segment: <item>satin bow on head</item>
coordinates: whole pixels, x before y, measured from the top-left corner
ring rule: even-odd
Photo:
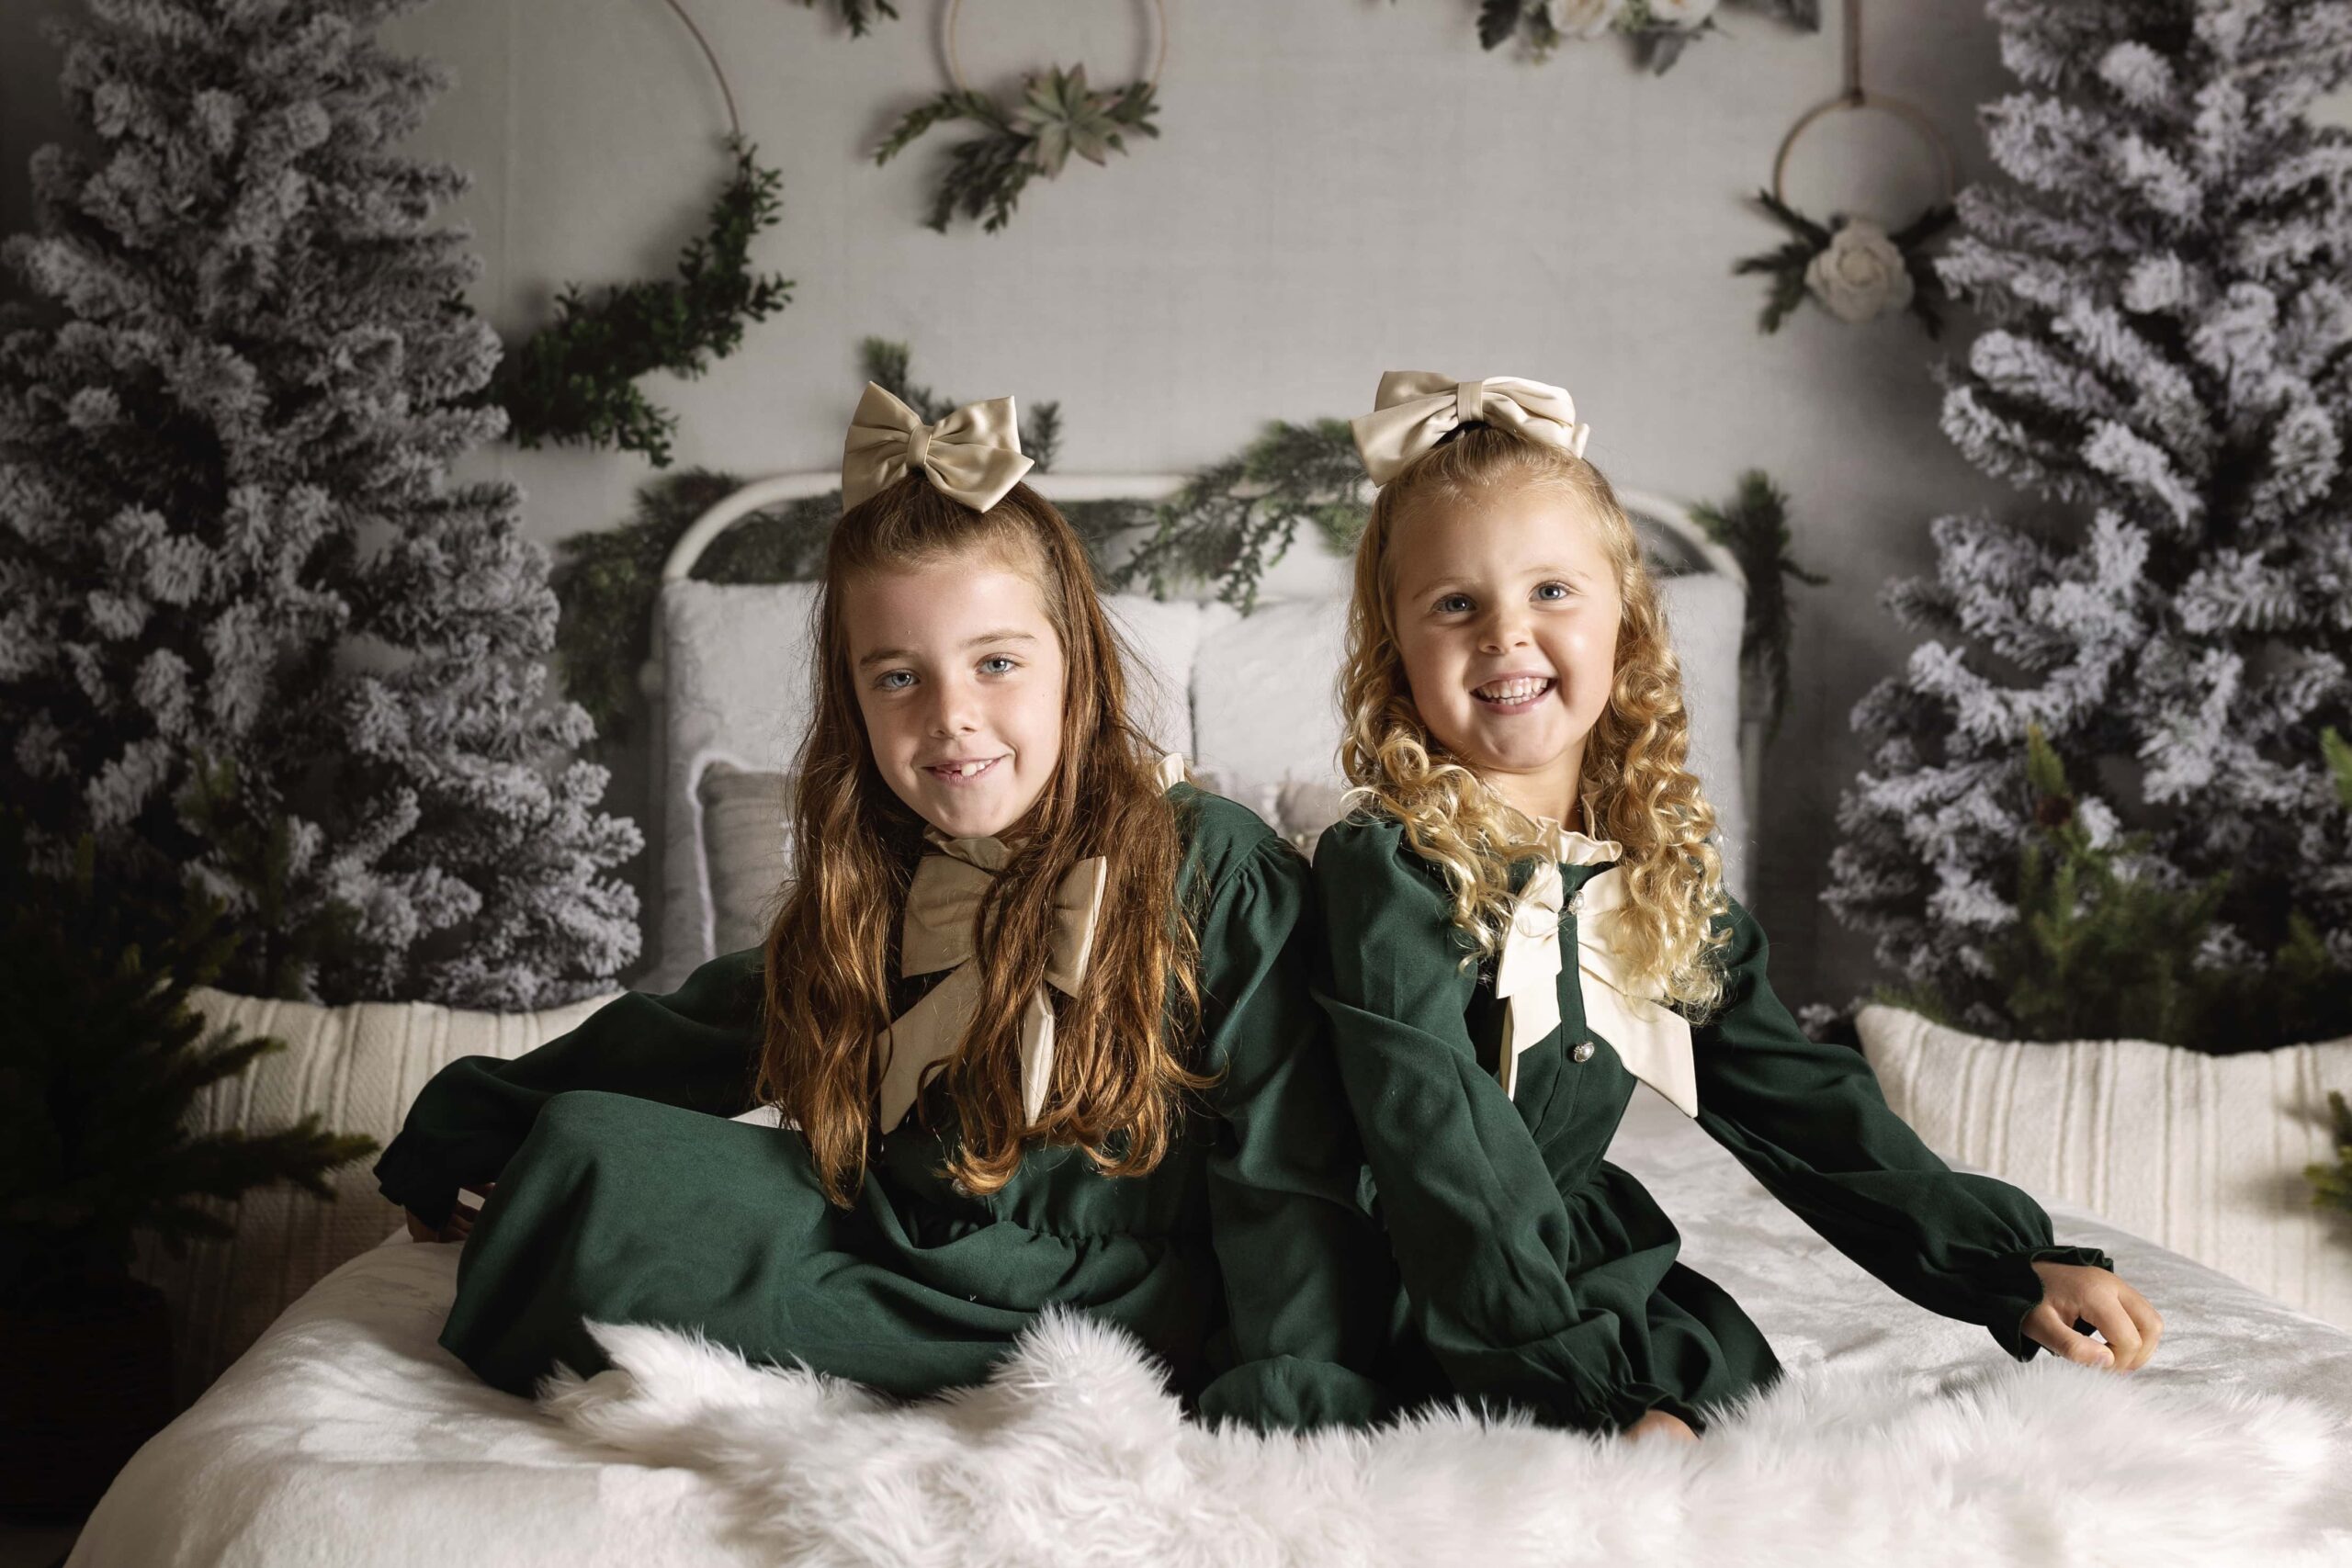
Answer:
[[[1021,453],[1014,400],[1009,396],[960,406],[935,424],[926,424],[906,403],[871,381],[865,387],[844,440],[842,489],[844,509],[853,508],[910,472],[922,470],[938,490],[974,510],[984,513],[995,505],[1035,465]]]
[[[1590,877],[1565,905],[1560,863],[1596,864],[1618,860],[1621,845],[1548,824],[1555,856],[1538,864],[1516,903],[1497,970],[1496,992],[1506,1003],[1498,1076],[1506,1092],[1516,1094],[1518,1055],[1550,1035],[1561,1023],[1557,988],[1563,966],[1560,932],[1563,911],[1576,915],[1579,988],[1587,1026],[1612,1046],[1627,1069],[1690,1116],[1697,1116],[1697,1090],[1691,1036],[1688,1021],[1663,1003],[1664,988],[1655,978],[1636,977],[1619,956],[1615,931],[1629,895],[1623,867],[1614,864]]]
[[[888,1057],[878,1092],[878,1127],[886,1133],[898,1126],[916,1102],[926,1068],[955,1055],[978,1007],[981,977],[973,963],[978,907],[990,882],[1011,857],[1007,846],[994,837],[951,839],[931,829],[925,836],[935,851],[919,862],[902,920],[899,967],[902,977],[953,971],[891,1024],[885,1040]],[[1053,1081],[1055,1018],[1046,987],[1075,995],[1085,975],[1107,879],[1107,858],[1097,856],[1077,862],[1056,886],[1045,984],[1031,995],[1021,1023],[1019,1059],[1024,1116],[1033,1123],[1041,1116]],[[1161,761],[1159,776],[1163,791],[1183,776],[1183,759],[1171,753]]]
[[[1576,421],[1573,400],[1562,388],[1514,377],[1462,382],[1438,373],[1391,371],[1382,376],[1374,411],[1351,421],[1357,449],[1374,484],[1384,485],[1463,423],[1479,421],[1582,457],[1590,428]]]

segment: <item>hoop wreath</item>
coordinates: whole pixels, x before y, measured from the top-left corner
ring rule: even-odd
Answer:
[[[503,355],[487,395],[509,415],[508,440],[526,450],[556,444],[639,452],[659,468],[670,465],[676,417],[650,399],[638,381],[656,370],[691,378],[740,347],[748,326],[763,321],[790,303],[792,280],[752,269],[752,242],[779,220],[781,175],[757,163],[756,151],[744,138],[736,100],[715,51],[681,0],[662,1],[693,37],[718,86],[729,120],[729,178],[710,209],[704,231],[681,252],[673,278],[643,280],[587,291],[567,283],[555,300],[555,318]]]
[[[1760,331],[1770,334],[1809,296],[1840,321],[1856,323],[1905,310],[1918,317],[1931,338],[1940,337],[1945,293],[1926,254],[1928,243],[1954,221],[1955,171],[1949,148],[1924,113],[1905,101],[1857,87],[1812,108],[1792,126],[1778,149],[1770,190],[1759,191],[1758,200],[1792,234],[1789,242],[1775,250],[1743,258],[1735,265],[1734,275],[1762,274],[1771,278],[1771,292],[1760,318]],[[1942,197],[1905,225],[1892,232],[1871,219],[1834,213],[1826,225],[1808,217],[1786,201],[1784,177],[1792,150],[1804,132],[1831,112],[1873,110],[1893,116],[1916,131],[1936,156]]]
[[[943,24],[943,48],[952,85],[948,91],[906,115],[875,155],[883,165],[935,125],[960,118],[980,125],[981,134],[955,145],[937,187],[926,226],[944,233],[956,212],[981,220],[984,231],[995,232],[1009,222],[1022,190],[1034,176],[1057,177],[1072,152],[1096,164],[1105,164],[1108,152],[1125,152],[1125,133],[1158,137],[1156,93],[1170,39],[1165,0],[1148,0],[1156,39],[1149,73],[1117,89],[1097,91],[1088,86],[1082,63],[1067,71],[1057,65],[1025,78],[1019,100],[1008,106],[970,87],[961,64],[957,36],[964,0],[949,0]]]

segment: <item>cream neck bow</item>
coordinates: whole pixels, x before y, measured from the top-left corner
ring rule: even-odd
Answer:
[[[1014,400],[1009,396],[961,406],[934,424],[926,424],[909,405],[871,381],[865,387],[844,440],[842,489],[844,510],[852,508],[910,472],[922,471],[938,490],[974,510],[985,512],[993,507],[1035,464],[1021,453]]]
[[[956,1054],[978,1008],[981,977],[973,963],[978,911],[989,883],[1010,859],[1010,848],[995,837],[953,839],[929,829],[924,836],[934,851],[918,863],[902,920],[899,969],[902,977],[952,971],[888,1027],[885,1041],[888,1057],[878,1092],[878,1126],[886,1133],[897,1127],[915,1104],[926,1069]],[[1066,874],[1053,893],[1052,933],[1044,982],[1028,1000],[1020,1028],[1019,1064],[1024,1116],[1032,1124],[1041,1116],[1053,1081],[1055,1020],[1047,987],[1074,996],[1086,972],[1107,878],[1106,857],[1082,859]],[[1183,776],[1183,759],[1171,753],[1161,761],[1159,776],[1163,791]]]
[[[1614,864],[1589,878],[1565,902],[1560,864],[1601,865],[1622,858],[1622,845],[1562,828],[1547,819],[1540,823],[1552,841],[1554,856],[1538,863],[1516,903],[1497,968],[1496,992],[1506,1003],[1498,1076],[1506,1093],[1516,1092],[1518,1056],[1559,1028],[1558,979],[1564,965],[1560,929],[1564,911],[1576,916],[1578,977],[1586,1024],[1613,1047],[1628,1070],[1689,1116],[1697,1116],[1697,1095],[1691,1036],[1688,1021],[1664,1004],[1664,989],[1654,978],[1635,977],[1619,957],[1615,931],[1629,896],[1624,869]]]
[[[1573,399],[1560,387],[1513,377],[1462,382],[1438,373],[1391,371],[1382,376],[1373,411],[1350,422],[1359,453],[1374,484],[1384,485],[1460,425],[1477,420],[1512,432],[1524,438],[1563,448],[1581,457],[1590,428],[1576,420]]]

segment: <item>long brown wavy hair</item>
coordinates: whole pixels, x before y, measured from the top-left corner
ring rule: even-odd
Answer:
[[[765,1040],[754,1092],[799,1125],[829,1199],[846,1207],[863,1184],[888,1024],[897,931],[925,826],[885,782],[874,760],[856,698],[842,612],[842,585],[855,575],[979,553],[1033,576],[1064,653],[1065,671],[1060,760],[979,908],[976,943],[980,1000],[958,1051],[939,1068],[956,1115],[948,1174],[976,1194],[1001,1190],[1032,1142],[1080,1146],[1107,1175],[1144,1174],[1159,1163],[1175,1134],[1185,1092],[1207,1085],[1179,1055],[1198,1015],[1196,931],[1171,902],[1184,845],[1157,776],[1158,752],[1128,716],[1125,647],[1105,615],[1081,543],[1059,511],[1023,484],[983,514],[951,500],[916,474],[845,513],[831,535],[815,612],[815,713],[797,761],[794,872],[764,942]],[[1027,1122],[1020,1090],[1018,1029],[1030,997],[1046,982],[1054,889],[1080,859],[1107,857],[1107,885],[1079,995],[1058,995],[1052,1085],[1039,1121]]]
[[[1712,935],[1713,919],[1727,908],[1718,852],[1710,840],[1716,817],[1686,763],[1690,733],[1678,661],[1635,529],[1608,480],[1595,466],[1562,449],[1479,423],[1422,456],[1379,491],[1356,553],[1347,652],[1339,687],[1345,729],[1340,758],[1352,803],[1399,820],[1413,849],[1442,869],[1452,896],[1452,916],[1476,956],[1498,953],[1513,901],[1509,874],[1514,863],[1546,852],[1526,820],[1430,734],[1413,701],[1396,635],[1391,539],[1430,508],[1476,504],[1498,491],[1539,487],[1559,491],[1597,530],[1614,571],[1622,609],[1611,696],[1586,745],[1578,791],[1599,833],[1622,844],[1630,896],[1618,927],[1630,967],[1659,983],[1668,998],[1703,1011],[1719,1000],[1723,977],[1709,959],[1722,939]]]

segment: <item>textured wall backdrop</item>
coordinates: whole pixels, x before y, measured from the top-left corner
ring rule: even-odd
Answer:
[[[1809,36],[1734,11],[1665,78],[1645,78],[1615,42],[1568,46],[1541,67],[1476,49],[1471,0],[1173,0],[1159,140],[1032,187],[1006,232],[921,228],[940,132],[885,170],[869,154],[899,113],[941,88],[940,0],[899,0],[903,18],[860,40],[792,0],[686,0],[726,60],[749,133],[785,176],[786,218],[758,258],[798,280],[797,302],[702,381],[657,389],[681,417],[678,460],[750,473],[831,465],[856,386],[855,343],[871,333],[911,341],[919,380],[961,399],[1008,391],[1064,403],[1066,471],[1181,468],[1225,456],[1266,419],[1358,412],[1384,367],[1529,375],[1566,384],[1595,430],[1589,455],[1622,483],[1692,499],[1724,497],[1742,468],[1764,466],[1793,496],[1798,557],[1836,580],[1798,596],[1794,694],[1767,770],[1755,901],[1773,939],[1785,998],[1842,1000],[1869,977],[1866,949],[1817,906],[1838,791],[1862,760],[1847,713],[1911,642],[1874,604],[1882,581],[1931,563],[1926,524],[1940,513],[2008,502],[1942,439],[1929,365],[1967,342],[1964,318],[1935,346],[1907,319],[1849,329],[1810,309],[1769,340],[1754,331],[1761,283],[1729,276],[1732,259],[1775,243],[1780,231],[1745,206],[1792,118],[1838,86],[1838,28]],[[476,186],[453,216],[472,225],[487,265],[475,302],[503,332],[526,331],[558,287],[664,272],[718,186],[723,108],[689,37],[659,0],[439,0],[395,27],[389,41],[451,64],[460,76],[415,146],[469,169]],[[1951,0],[1876,0],[1868,7],[1870,82],[1920,104],[1948,130],[1966,179],[1986,171],[1973,108],[2009,86],[1981,7]],[[964,59],[982,86],[1052,61],[1086,61],[1093,82],[1125,80],[1143,58],[1145,7],[1129,0],[989,0],[967,6]],[[1876,117],[1835,117],[1804,142],[1791,193],[1809,211],[1850,208],[1907,218],[1933,190],[1926,154]],[[0,3],[0,231],[28,223],[25,160],[68,130],[40,19],[74,9],[73,0]],[[547,541],[621,520],[645,468],[636,457],[497,450],[477,460],[526,486],[530,532]],[[613,805],[647,819],[640,756],[618,756]],[[1332,566],[1307,558],[1283,574],[1293,587],[1337,579]]]

